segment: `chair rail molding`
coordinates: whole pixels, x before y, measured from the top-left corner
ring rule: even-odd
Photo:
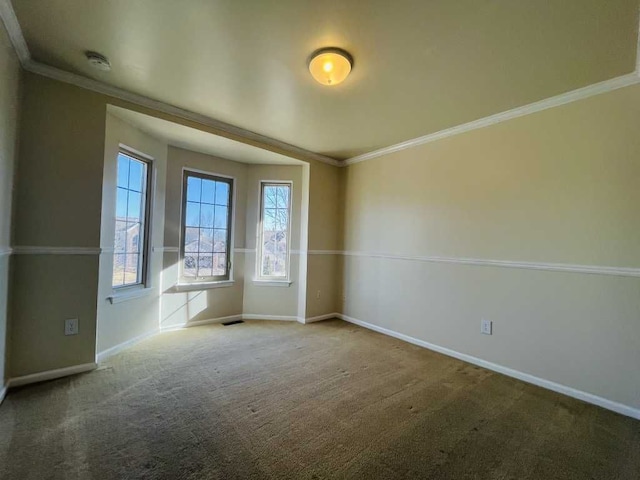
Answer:
[[[102,249],[99,247],[78,247],[70,246],[72,247],[60,246],[17,246],[13,248],[13,254],[22,255],[98,255],[102,253]]]
[[[457,264],[494,267],[550,271],[555,272],[565,272],[583,274],[592,274],[631,277],[640,277],[640,268],[571,264],[500,260],[459,257],[433,256],[417,256],[383,253],[359,251],[342,251],[341,254],[345,256],[388,259],[395,260],[437,263]]]

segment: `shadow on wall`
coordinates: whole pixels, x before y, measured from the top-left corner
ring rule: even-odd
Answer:
[[[242,270],[245,262],[238,258],[241,254],[235,254],[234,279],[214,288],[186,291],[175,285],[179,272],[179,263],[175,258],[178,254],[174,252],[165,252],[165,266],[162,273],[159,324],[159,329],[164,330],[198,324],[198,322],[209,322],[213,319],[221,319],[242,314],[243,304],[243,290],[244,286]]]

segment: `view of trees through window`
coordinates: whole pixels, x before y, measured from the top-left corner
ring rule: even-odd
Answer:
[[[118,156],[115,231],[113,273],[111,285],[115,288],[138,284],[143,282],[144,230],[147,200],[148,168],[147,163],[120,152]]]
[[[260,266],[260,277],[288,278],[289,236],[290,200],[291,184],[262,183],[262,210],[261,214],[262,240]]]
[[[182,278],[192,279],[228,278],[228,254],[230,234],[231,180],[202,174],[186,172],[186,180],[182,244]]]

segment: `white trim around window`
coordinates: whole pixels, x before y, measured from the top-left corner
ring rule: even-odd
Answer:
[[[259,185],[259,211],[256,259],[256,270],[253,284],[261,286],[273,286],[288,287],[292,283],[290,278],[291,236],[293,192],[293,182],[286,180],[260,180]],[[265,274],[264,267],[266,221],[271,225],[269,232],[273,242],[271,255],[276,265],[284,259],[284,275],[273,275]],[[273,198],[266,199],[267,191],[269,187],[273,187]],[[279,252],[283,238],[286,252]]]
[[[186,167],[182,167],[182,176],[181,205],[179,253],[179,276],[173,288],[177,291],[189,291],[232,286],[234,282],[234,259],[235,219],[236,189],[237,183],[235,177]],[[193,229],[187,225],[188,191],[188,177],[223,183],[229,186],[230,191],[228,198],[226,228],[218,228],[218,230],[227,230],[226,243],[226,271],[224,275],[198,276],[199,269],[194,277],[185,276],[184,268],[185,256],[190,252],[185,252],[187,228]],[[215,237],[216,224],[214,216],[214,224],[212,228]],[[216,209],[217,199],[211,206]],[[197,229],[207,229],[199,224]],[[197,258],[201,257],[199,246]],[[201,209],[203,201],[198,202]]]
[[[147,296],[153,293],[155,289],[150,287],[144,287],[146,288],[139,287],[141,288],[132,288],[121,290],[115,292],[111,295],[106,298],[112,304],[117,304]]]
[[[116,188],[114,218],[114,249],[112,255],[112,279],[111,283],[113,294],[108,298],[112,303],[116,303],[115,299],[127,299],[142,296],[144,291],[150,288],[150,265],[152,212],[153,207],[155,175],[154,158],[120,143],[116,160]],[[128,272],[129,257],[137,257],[135,264],[135,271]],[[127,169],[126,180],[124,173],[120,170],[121,164],[121,158],[127,160]],[[121,275],[116,266],[122,262],[122,283],[116,282],[116,274]],[[134,164],[143,166],[140,171],[136,170],[135,178],[132,177],[131,169]],[[135,279],[127,278],[128,273],[135,275]]]

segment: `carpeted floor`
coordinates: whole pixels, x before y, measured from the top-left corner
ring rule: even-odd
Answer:
[[[308,325],[280,322],[249,322],[231,326],[213,325],[164,333],[110,359],[94,372],[12,390],[0,408],[0,479],[236,479],[253,478],[312,479],[330,478],[357,479],[425,478],[432,479],[640,479],[640,422],[610,412],[337,320]]]

